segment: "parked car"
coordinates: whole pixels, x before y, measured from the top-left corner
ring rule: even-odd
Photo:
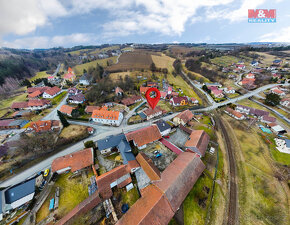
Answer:
[[[159,153],[154,157],[158,158],[162,156],[162,155],[163,154]]]
[[[47,177],[49,174],[50,170],[48,169],[47,168],[44,172],[44,175],[42,176]]]
[[[156,150],[152,153],[157,154],[160,152],[157,150]]]

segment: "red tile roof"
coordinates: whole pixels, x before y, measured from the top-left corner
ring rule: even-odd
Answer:
[[[186,123],[192,119],[193,118],[193,114],[190,110],[186,110],[182,112],[177,115],[176,117],[181,119],[184,123]]]
[[[172,100],[174,104],[179,104],[183,101],[185,101],[185,104],[188,104],[188,98],[184,96],[180,97],[174,97],[170,100]]]
[[[30,122],[30,124],[28,128],[32,129],[36,132],[47,131],[51,130],[52,126],[52,120],[48,120],[46,121],[42,121]]]
[[[44,86],[46,87],[30,87],[27,89],[27,93],[31,94],[32,93],[39,90],[42,94],[45,90],[46,90],[50,88],[51,87]]]
[[[68,67],[68,68],[67,72],[70,73],[74,73],[74,72],[71,67]]]
[[[43,99],[32,99],[28,101],[28,106],[31,107],[40,106],[49,105],[51,102],[49,100]]]
[[[121,218],[117,223],[117,225],[146,225],[150,224],[155,225],[163,225],[168,224],[171,219],[182,203],[205,168],[205,166],[201,160],[195,153],[183,152],[169,165],[161,175],[161,180],[153,181],[153,185],[148,186],[142,190],[142,196]]]
[[[98,110],[102,108],[99,106],[87,106],[85,110],[86,113],[93,113],[94,110]]]
[[[161,91],[160,92],[160,96],[161,98],[165,98],[167,96],[167,92]]]
[[[142,97],[140,96],[133,96],[126,98],[122,100],[121,99],[122,104],[126,105],[127,106],[132,105],[136,102],[142,100]]]
[[[283,94],[284,92],[277,88],[273,89],[272,88],[272,92],[275,92],[277,94]]]
[[[150,90],[150,87],[145,87],[141,86],[140,89],[140,93],[146,93],[149,88]]]
[[[118,120],[119,118],[120,112],[118,111],[109,111],[102,108],[101,110],[93,110],[92,117],[93,118],[105,119],[110,120]]]
[[[242,84],[242,85],[253,84],[254,84],[255,80],[255,78],[243,78],[242,82],[241,80]]]
[[[223,94],[223,91],[221,90],[211,90],[212,93],[216,96]]]
[[[167,167],[161,175],[161,180],[157,181],[153,181],[153,184],[159,188],[166,196],[174,212],[176,212],[201,174],[205,168],[205,166],[197,154],[186,152],[182,152],[184,153],[179,154],[177,158]]]
[[[142,112],[147,116],[150,116],[156,114],[163,111],[162,110],[159,106],[157,106],[153,109],[150,107]]]
[[[238,118],[240,118],[244,115],[239,112],[228,107],[227,109],[226,107],[226,111],[231,114]]]
[[[197,149],[199,153],[203,156],[205,155],[205,152],[209,143],[210,138],[208,134],[203,130],[193,130],[189,138],[186,142],[184,146],[190,149]]]
[[[59,111],[65,114],[70,115],[71,115],[71,114],[73,110],[75,108],[67,105],[62,105]]]
[[[272,123],[267,124],[271,127],[277,126],[277,123],[274,122]]]
[[[64,75],[64,79],[70,79],[75,78],[75,74],[71,73],[68,73]]]
[[[61,90],[59,87],[55,86],[45,91],[45,93],[51,95],[52,96],[60,92]]]
[[[134,131],[130,132],[126,134],[125,134],[128,141],[134,140],[134,141],[138,147],[139,145],[139,147],[144,145],[158,140],[162,137],[157,125],[154,125],[156,124],[150,126]]]
[[[91,195],[79,204],[74,208],[67,214],[64,216],[58,221],[56,223],[52,222],[52,224],[59,225],[71,224],[73,223],[75,218],[79,216],[84,214],[92,209],[102,202],[101,197],[100,199],[99,194],[97,190],[96,192]]]
[[[27,108],[28,106],[28,102],[13,102],[11,106],[12,109],[17,109],[18,108],[22,109],[23,108]]]
[[[34,98],[39,96],[43,93],[39,90],[36,91],[30,94],[28,94],[28,98]]]
[[[123,176],[129,173],[127,167],[127,165],[121,165],[117,167],[97,177],[96,176],[96,181],[100,195],[102,198],[107,199],[111,197],[112,195],[112,191],[110,185],[112,183]],[[131,181],[129,183],[129,180],[127,184],[129,184]]]
[[[174,214],[170,205],[166,198],[160,190],[153,185],[150,185],[143,189],[142,190],[142,197],[135,202],[135,203],[121,218],[116,224],[117,225],[157,225],[165,225],[169,223]]]
[[[60,157],[56,158],[52,163],[51,167],[53,172],[69,167],[71,168],[71,172],[75,172],[76,171],[94,164],[94,159],[93,150],[92,148],[89,148],[79,151]]]
[[[137,161],[140,165],[151,181],[154,180],[159,180],[161,177],[161,173],[157,167],[154,164],[151,159],[147,157],[145,153],[141,152],[137,155],[136,159]]]

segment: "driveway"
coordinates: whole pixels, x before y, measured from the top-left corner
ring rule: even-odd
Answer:
[[[55,108],[49,113],[40,120],[59,120],[59,118],[57,114],[57,109],[58,111],[61,107],[61,106],[66,104],[66,100],[68,97],[68,93],[59,104],[59,105]],[[63,89],[62,91],[64,91]]]

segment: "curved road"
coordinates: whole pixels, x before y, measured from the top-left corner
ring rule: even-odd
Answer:
[[[86,141],[91,140],[95,141],[99,139],[105,138],[107,136],[117,134],[123,132],[127,132],[151,125],[155,120],[149,121],[139,124],[130,125],[122,124],[121,127],[101,127],[105,130],[98,131],[93,135],[89,137],[84,140],[79,142],[60,152],[31,167],[12,177],[11,177],[4,181],[0,183],[0,187],[6,187],[17,184],[28,178],[29,178],[35,175],[39,172],[49,167],[54,159],[61,156],[83,149],[84,145],[82,144]],[[271,84],[259,88],[246,94],[242,96],[219,103],[214,102],[212,106],[192,111],[210,111],[217,108],[217,107],[227,105],[225,104],[233,103],[252,96],[260,92],[278,85],[276,84]],[[66,97],[62,101],[50,114],[42,119],[58,119],[56,112],[66,100]],[[175,113],[164,117],[161,119],[167,120],[171,119],[179,113]],[[204,91],[194,83],[190,79],[189,81],[204,93]],[[289,86],[288,82],[287,84],[283,84],[283,86]],[[73,123],[78,123],[77,121]],[[213,101],[211,97],[209,98],[212,100]]]

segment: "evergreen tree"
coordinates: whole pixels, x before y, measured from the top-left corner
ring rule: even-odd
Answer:
[[[157,68],[156,67],[155,63],[152,63],[150,66],[150,70],[153,72],[155,72]]]
[[[279,95],[272,93],[266,95],[265,103],[268,105],[274,106],[279,105],[281,99]]]
[[[30,81],[27,79],[26,79],[22,82],[22,86],[26,86],[27,88],[32,86]]]
[[[57,109],[57,113],[60,120],[63,126],[64,127],[68,127],[70,125],[63,114],[63,113],[58,110]]]

